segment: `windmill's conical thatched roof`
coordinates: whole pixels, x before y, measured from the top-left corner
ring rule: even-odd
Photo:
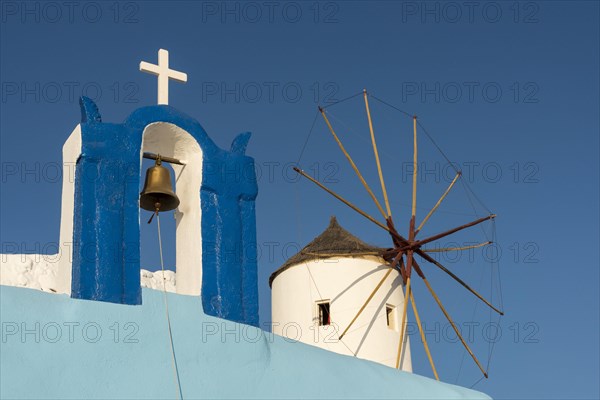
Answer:
[[[270,287],[273,281],[280,273],[293,266],[310,260],[337,257],[379,256],[380,256],[385,249],[367,244],[340,226],[335,216],[331,216],[329,225],[325,230],[298,253],[287,260],[281,267],[271,274],[269,281]]]

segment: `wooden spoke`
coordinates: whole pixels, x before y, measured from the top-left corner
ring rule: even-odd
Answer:
[[[378,170],[379,177],[382,191],[386,207],[387,214],[388,218],[392,216],[388,197],[381,166],[378,151],[374,134],[374,131],[371,116],[368,99],[367,91],[365,90],[363,91],[366,110],[369,126],[372,144],[375,158]]]
[[[390,268],[383,277],[375,288],[371,293],[358,312],[346,328],[339,337],[339,341],[343,338],[350,328],[361,314],[379,289],[394,269]]]
[[[383,229],[389,232],[389,228],[385,225],[376,220],[371,216],[366,213],[336,193],[329,189],[306,173],[298,168],[294,167],[294,171],[305,177],[330,194],[363,216]]]
[[[421,249],[422,252],[429,253],[449,252],[452,251],[461,251],[478,248],[488,245],[492,244],[492,241],[488,241],[477,244],[466,246],[458,247],[436,248]],[[406,251],[412,247],[414,247],[409,244],[405,244],[407,245],[397,248],[399,249],[394,249],[394,251]]]
[[[447,231],[438,234],[417,242],[416,245],[420,246],[447,236],[467,228],[478,224],[491,219],[493,219],[497,216],[494,214],[492,214],[469,223]]]
[[[343,332],[339,337],[339,340],[342,340],[343,336],[347,333],[350,328],[364,310],[375,294],[380,288],[395,267],[401,259],[403,253],[398,253],[392,262],[388,271],[381,280],[364,303],[355,316]]]
[[[488,245],[492,243],[491,241],[488,241],[474,245],[459,247],[440,248],[438,249],[423,249],[421,250],[427,253],[438,252],[458,251],[461,251],[470,249],[479,248]]]
[[[390,234],[393,244],[393,248],[381,249],[377,254],[369,252],[364,253],[379,255],[389,264],[389,268],[383,273],[380,280],[339,336],[340,341],[344,338],[388,279],[395,268],[399,271],[402,279],[404,297],[395,367],[401,369],[402,359],[406,356],[408,336],[407,328],[408,318],[408,302],[410,302],[428,360],[436,380],[440,379],[430,350],[412,289],[411,274],[413,270],[424,282],[427,288],[464,347],[486,378],[488,374],[467,343],[438,296],[425,276],[416,258],[415,254],[439,268],[498,314],[504,315],[503,311],[497,308],[446,267],[432,257],[429,253],[436,253],[468,250],[490,245],[491,241],[461,246],[424,249],[427,244],[443,238],[465,229],[495,218],[495,213],[468,223],[420,240],[415,239],[421,230],[445,200],[462,175],[459,171],[434,205],[417,227],[416,221],[417,201],[417,186],[419,173],[418,160],[418,125],[417,116],[413,116],[413,157],[411,213],[408,233],[405,238],[397,230],[392,220],[391,208],[374,131],[373,121],[369,104],[369,95],[365,89],[363,94],[373,152],[377,168],[380,186],[385,204],[385,210],[368,184],[332,126],[324,109],[318,108],[332,136],[384,219],[383,224],[300,169],[295,167],[294,170],[358,213]]]
[[[327,252],[303,252],[303,254],[312,255],[323,257],[344,257],[348,255],[348,253],[346,252],[331,253]],[[352,255],[353,257],[360,256],[381,256],[382,252],[378,251],[374,251],[370,252],[353,252]]]
[[[417,250],[416,252],[427,261],[435,265],[443,271],[445,272],[456,281],[482,301],[488,306],[500,315],[504,315],[504,312],[500,310],[494,306],[477,292],[468,285],[461,279],[445,267],[440,263],[427,254],[421,250]]]
[[[319,107],[319,110],[325,121],[330,131],[337,143],[343,153],[347,159],[361,182],[375,203],[378,209],[382,215],[384,219],[387,217],[381,205],[368,185],[352,159],[335,132],[325,113],[324,109]]]
[[[399,268],[403,281],[403,282],[405,286],[406,284],[407,277],[406,270],[403,259],[401,258],[400,257],[399,264]]]
[[[400,363],[402,352],[404,348],[404,339],[407,314],[407,307],[411,294],[411,270],[414,256],[413,254],[413,250],[408,250],[407,254],[406,273],[406,289],[405,293],[403,311],[401,323],[399,340],[396,363],[396,369],[400,368]],[[416,197],[417,175],[417,157],[418,153],[417,144],[416,115],[413,119],[413,182],[412,191],[412,212],[409,229],[409,241],[403,240],[405,246],[414,240],[414,228],[416,209]]]
[[[465,341],[457,327],[452,319],[441,302],[439,298],[431,286],[427,279],[424,278],[423,280],[431,294],[440,308],[444,315],[451,325],[465,348],[470,355],[473,359],[485,377],[488,378],[488,374],[487,373],[479,361]]]
[[[399,369],[400,367],[401,354],[404,347],[404,334],[406,322],[407,314],[407,306],[409,301],[411,290],[411,280],[409,275],[407,279],[406,289],[405,293],[404,298],[403,312],[401,321],[399,342],[396,361],[396,369]]]
[[[385,225],[381,223],[365,212],[361,210],[357,207],[342,197],[313,178],[302,170],[296,167],[293,167],[293,170],[308,179],[346,205],[354,210],[367,219],[388,232],[401,243],[405,246],[408,240],[394,230]]]
[[[386,219],[386,221],[388,228],[388,232],[391,234],[393,242],[395,247],[402,245],[404,246],[408,244],[408,241],[403,236],[398,233],[395,227],[391,217],[390,217]]]
[[[415,236],[421,230],[424,225],[432,215],[437,209],[448,194],[461,175],[461,172],[459,171],[449,186],[440,198],[435,205],[429,212],[421,223],[418,227],[415,233]]]
[[[421,338],[430,364],[434,375],[436,380],[440,380],[433,360],[430,351],[422,326],[420,318],[414,298],[413,292],[411,290],[410,297],[412,307],[418,327]]]

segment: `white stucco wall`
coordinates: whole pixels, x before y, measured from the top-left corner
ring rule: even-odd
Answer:
[[[48,293],[57,293],[58,282],[59,254],[0,254],[0,285],[19,287],[44,291]],[[159,291],[176,292],[175,272],[166,269],[164,274],[160,271],[152,272],[141,268],[140,274],[141,286],[144,288],[154,289]]]
[[[73,236],[75,181],[76,162],[82,151],[81,126],[78,124],[66,141],[63,146],[63,172],[60,231],[58,265],[56,279],[56,290],[58,293],[71,294],[72,269],[73,249]]]
[[[400,274],[396,270],[392,272],[340,343],[338,337],[347,326],[387,271],[387,267],[375,258],[333,258],[327,259],[313,260],[293,266],[279,274],[272,283],[272,329],[274,333],[335,352],[373,361],[395,368],[399,338],[399,329],[404,299]],[[318,309],[316,303],[322,300],[329,300],[331,304],[331,326],[318,326]],[[405,348],[400,365],[402,370],[412,372],[409,341],[405,334]],[[394,306],[395,330],[388,327],[386,320],[386,305]]]

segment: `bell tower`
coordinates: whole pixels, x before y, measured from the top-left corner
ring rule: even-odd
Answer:
[[[168,105],[168,79],[173,78],[185,82],[188,75],[168,69],[168,52],[160,49],[158,67],[142,62],[139,67],[158,76],[158,105],[138,108],[121,124],[103,123],[98,108],[90,99],[83,97],[80,101],[82,119],[65,143],[63,150],[64,173],[61,218],[61,258],[58,271],[59,291],[75,298],[135,305],[142,302],[140,281],[140,210],[152,198],[149,193],[140,200],[141,161],[144,154],[160,155],[163,163],[170,159],[175,174],[177,192],[171,198],[176,218],[176,287],[179,294],[201,296],[204,310],[207,314],[253,325],[258,325],[257,263],[256,252],[255,201],[257,189],[253,158],[244,155],[251,133],[237,135],[228,151],[218,147],[197,121]]]

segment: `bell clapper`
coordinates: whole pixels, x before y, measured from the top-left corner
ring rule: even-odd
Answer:
[[[148,221],[148,224],[150,224],[155,216],[160,212],[161,203],[160,202],[156,202],[155,205],[155,209],[154,213],[153,213]]]

